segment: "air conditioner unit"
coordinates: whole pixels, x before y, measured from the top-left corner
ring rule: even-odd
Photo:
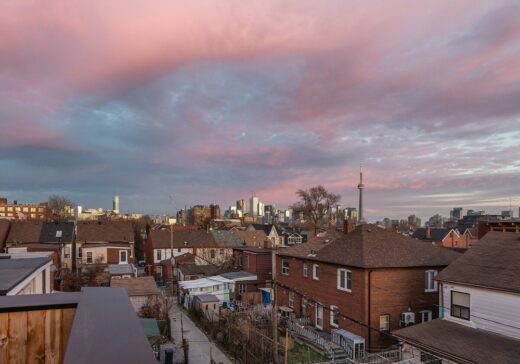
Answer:
[[[409,326],[414,324],[415,322],[415,313],[411,312],[403,312],[401,315],[400,321],[400,325],[401,327],[405,326]]]

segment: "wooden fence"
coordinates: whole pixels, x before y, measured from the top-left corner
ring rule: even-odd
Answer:
[[[0,313],[0,363],[19,364],[33,363],[44,364],[62,364],[76,309],[74,308],[63,308],[59,309],[40,310]]]

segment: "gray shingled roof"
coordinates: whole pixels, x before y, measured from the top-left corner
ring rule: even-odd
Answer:
[[[203,295],[198,295],[194,297],[203,303],[210,302],[219,302],[219,300],[215,295],[211,294],[201,294]]]
[[[520,292],[520,281],[518,278],[520,263],[520,234],[511,232],[502,232],[490,231],[480,240],[474,243],[470,249],[441,272],[437,275],[437,280],[481,286],[490,288],[516,292]]]
[[[365,224],[356,227],[353,232],[346,234],[335,234],[321,239],[280,250],[278,254],[284,256],[292,256],[341,265],[364,268],[414,267],[425,266],[445,266],[449,264],[461,254],[446,248],[430,245],[407,236],[383,229],[371,224]]]
[[[211,232],[218,246],[223,248],[228,247],[240,247],[244,246],[244,245],[236,231],[220,230],[212,230]]]
[[[417,228],[412,235],[413,238],[421,240],[437,241],[438,242],[442,241],[448,234],[452,229],[444,228],[430,228],[430,236],[428,239],[426,232],[427,228]]]
[[[417,325],[410,326],[393,332],[394,335],[415,346],[426,349],[434,354],[441,356],[449,356],[461,359],[465,362],[479,364],[499,363],[504,364],[517,364],[520,357],[520,340],[516,340],[512,338],[492,333],[484,330],[476,329],[442,319],[437,319]]]
[[[39,268],[52,261],[51,257],[27,258],[15,258],[17,259],[1,257],[0,260],[0,295],[5,295],[17,285]]]

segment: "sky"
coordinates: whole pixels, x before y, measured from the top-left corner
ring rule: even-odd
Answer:
[[[404,217],[413,212],[425,218],[438,212],[448,216],[450,208],[458,206],[495,212],[520,205],[520,2],[513,1],[310,1],[302,0],[200,1],[21,1],[0,2],[0,195],[21,201],[45,201],[50,194],[65,195],[84,207],[110,207],[113,194],[121,197],[121,210],[163,214],[193,204],[216,202],[224,209],[254,192],[263,202],[285,207],[296,201],[295,191],[320,184],[342,196],[342,206],[356,206],[360,162],[364,170],[366,218]]]

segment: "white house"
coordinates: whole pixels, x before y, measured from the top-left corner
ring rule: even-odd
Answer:
[[[520,272],[520,234],[504,232],[488,232],[484,238],[473,245],[470,249],[436,276],[440,285],[439,314],[441,318],[395,331],[394,335],[403,341],[403,359],[411,364],[427,362],[448,364],[453,363],[518,363],[520,356],[520,280],[517,276]]]

